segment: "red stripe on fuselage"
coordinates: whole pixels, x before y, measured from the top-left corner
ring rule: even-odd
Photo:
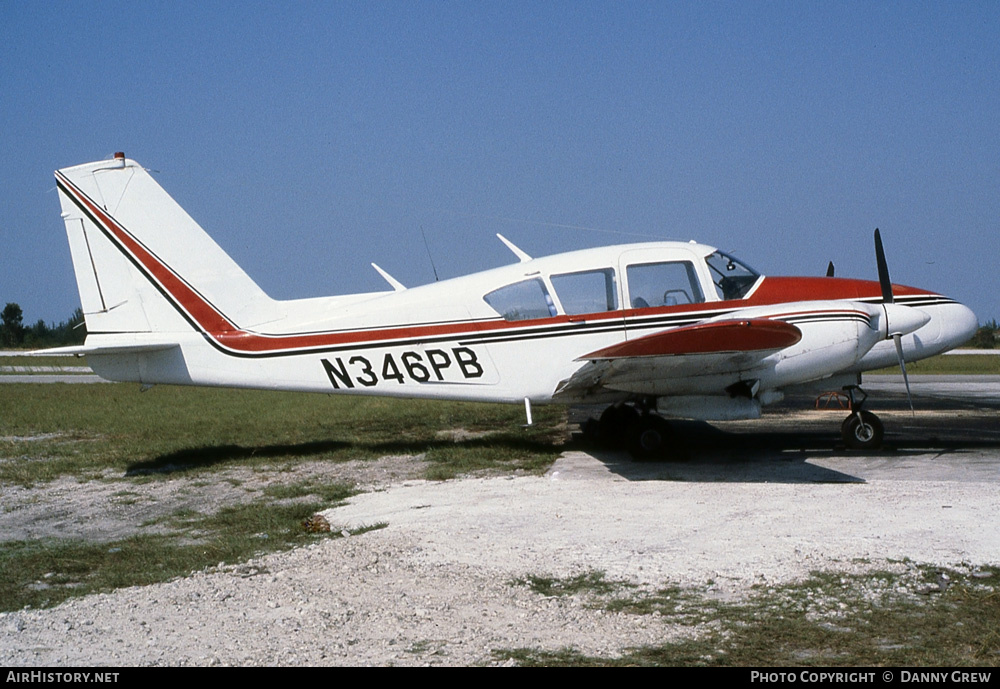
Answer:
[[[577,324],[582,320],[591,323],[611,323],[619,319],[626,326],[633,317],[677,316],[709,317],[723,311],[800,301],[880,298],[881,290],[877,282],[836,278],[796,278],[766,277],[749,299],[566,316],[511,322],[496,319],[436,325],[396,326],[366,330],[296,334],[260,334],[242,329],[224,315],[97,204],[57,171],[62,187],[78,207],[93,218],[170,298],[174,303],[196,326],[222,348],[238,354],[260,354],[289,352],[384,342],[388,346],[392,341],[519,331],[530,334],[534,329]],[[935,293],[908,287],[893,285],[895,295],[931,295]],[[573,334],[574,330],[570,329],[555,334]]]
[[[745,306],[758,306],[797,301],[852,300],[861,300],[875,298],[881,299],[881,288],[879,282],[855,279],[818,277],[765,277],[756,290],[744,301],[723,302],[729,304],[739,304]],[[892,284],[893,296],[932,295],[936,293],[916,288]]]
[[[302,334],[260,334],[241,329],[211,304],[105,211],[61,174],[56,172],[64,189],[81,209],[99,223],[144,270],[151,279],[155,279],[179,309],[186,313],[199,329],[225,349],[240,353],[274,353],[292,350],[309,350],[349,345],[412,339],[467,335],[489,331],[522,330],[534,327],[571,324],[570,317],[566,316],[512,322],[493,320],[451,324],[391,327],[333,333],[329,332]],[[586,315],[588,322],[621,320],[620,311]],[[581,316],[572,316],[574,322],[580,320]]]

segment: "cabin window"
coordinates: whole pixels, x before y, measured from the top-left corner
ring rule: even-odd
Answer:
[[[618,308],[616,281],[614,270],[608,268],[595,270],[551,276],[551,281],[566,314],[571,315],[613,311]]]
[[[741,299],[745,297],[756,283],[761,275],[738,260],[722,252],[717,251],[706,258],[719,298],[723,300]]]
[[[549,317],[556,315],[556,310],[552,299],[542,280],[535,278],[505,286],[488,293],[484,297],[485,302],[500,314],[506,321],[514,321]]]
[[[626,268],[631,308],[641,308],[698,303],[705,301],[693,263],[686,261],[668,262],[630,265]]]

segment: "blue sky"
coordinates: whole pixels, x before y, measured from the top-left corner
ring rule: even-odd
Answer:
[[[109,157],[119,149],[156,172],[157,181],[275,298],[292,298],[385,289],[372,260],[409,286],[435,279],[422,233],[442,279],[515,261],[493,234],[500,231],[532,255],[646,239],[693,239],[731,251],[766,274],[822,275],[831,259],[842,276],[875,278],[872,230],[881,227],[893,281],[935,289],[969,304],[983,321],[1000,316],[1000,107],[1000,3],[992,2],[224,2],[0,2],[0,303],[18,302],[27,322],[64,320],[79,304],[52,175],[53,169]]]

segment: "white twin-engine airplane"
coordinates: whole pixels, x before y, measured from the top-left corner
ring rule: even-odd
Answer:
[[[638,456],[656,456],[670,444],[666,417],[708,420],[758,418],[763,405],[781,400],[786,390],[847,391],[853,404],[841,431],[849,447],[876,447],[882,439],[882,425],[874,414],[862,410],[861,372],[936,355],[967,341],[978,325],[969,308],[937,293],[890,283],[877,229],[875,242],[880,282],[824,277],[765,277],[724,252],[697,243],[657,242],[594,248],[534,259],[502,237],[519,263],[408,289],[375,264],[392,291],[285,301],[271,299],[136,162],[119,153],[113,159],[62,169],[55,173],[88,333],[85,345],[63,350],[85,356],[99,376],[119,381],[514,403],[524,403],[530,425],[532,404],[607,404],[597,427],[600,435],[622,440]]]

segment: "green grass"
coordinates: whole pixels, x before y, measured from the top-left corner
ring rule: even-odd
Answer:
[[[906,366],[908,374],[913,375],[927,374],[976,375],[1000,375],[1000,355],[982,354],[972,354],[968,355],[941,355],[914,362],[907,362]],[[900,369],[896,366],[869,372],[864,375],[879,375],[900,374]]]
[[[203,472],[226,466],[287,465],[305,460],[336,461],[372,459],[388,455],[426,455],[432,466],[429,478],[442,479],[491,467],[504,471],[543,472],[559,455],[564,410],[554,407],[538,407],[535,427],[522,430],[523,410],[518,406],[328,396],[291,393],[159,386],[142,393],[137,385],[7,384],[0,386],[0,482],[28,485],[66,475],[90,478],[109,468],[122,474],[155,476],[178,471]],[[450,429],[465,429],[471,437],[457,441],[440,434]]]
[[[689,629],[682,640],[636,649],[616,658],[596,658],[566,648],[552,653],[523,648],[495,652],[496,659],[512,659],[522,665],[595,666],[901,666],[991,666],[1000,663],[1000,567],[980,569],[992,575],[987,578],[972,577],[968,571],[946,571],[951,583],[944,592],[927,594],[924,590],[941,576],[941,569],[922,567],[906,575],[882,571],[856,575],[815,573],[805,582],[769,588],[741,602],[719,602],[691,590],[669,587],[650,592],[636,592],[628,583],[606,581],[599,572],[569,579],[564,585],[589,598],[590,606],[627,614],[655,614],[665,623]],[[537,590],[528,580],[519,582]]]
[[[520,579],[514,580],[513,584],[526,586],[538,594],[549,597],[568,596],[582,594],[592,594],[601,595],[608,594],[621,588],[633,588],[628,582],[606,580],[604,573],[599,571],[589,571],[582,574],[563,579],[538,575],[533,575]]]
[[[163,386],[142,393],[137,385],[0,384],[0,485],[40,486],[64,475],[84,480],[100,477],[120,483],[112,498],[124,506],[139,499],[128,487],[137,482],[168,480],[180,473],[206,483],[218,479],[212,473],[234,467],[274,471],[303,463],[374,459],[388,455],[423,455],[429,462],[428,478],[442,479],[470,472],[542,472],[560,455],[565,412],[557,408],[538,408],[534,428],[521,430],[523,410],[518,406],[449,403]],[[354,487],[307,479],[295,483],[267,486],[254,494],[251,503],[225,507],[207,514],[186,510],[135,527],[137,535],[111,542],[87,542],[52,539],[29,541],[0,541],[0,610],[56,605],[68,597],[163,581],[224,562],[237,563],[262,553],[286,549],[332,535],[308,533],[301,522],[316,512],[332,507],[353,493]],[[137,534],[140,529],[154,524],[167,534]],[[441,431],[462,429],[450,437]]]

